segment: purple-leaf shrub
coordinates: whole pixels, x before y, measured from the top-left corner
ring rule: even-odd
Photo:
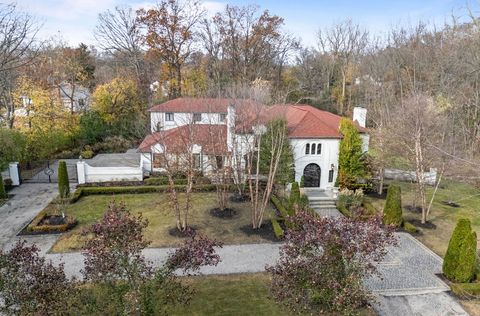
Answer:
[[[124,203],[117,203],[114,201],[108,205],[107,210],[102,219],[98,222],[92,225],[87,232],[91,237],[86,243],[84,252],[85,260],[84,258],[85,267],[83,271],[86,280],[92,281],[111,282],[118,280],[126,280],[130,282],[136,282],[151,275],[151,270],[141,252],[150,243],[144,239],[143,230],[148,226],[148,221],[141,216],[143,215],[134,216],[128,211]]]
[[[201,266],[211,265],[216,266],[220,261],[220,257],[215,251],[215,247],[221,247],[222,244],[203,235],[196,233],[191,233],[189,239],[180,247],[175,250],[167,259],[166,266],[169,270],[173,271],[180,268],[185,273],[190,273],[197,272]]]
[[[354,313],[356,309],[365,305],[372,299],[372,295],[366,290],[363,284],[364,278],[376,272],[376,264],[383,259],[387,252],[386,247],[396,242],[391,227],[383,228],[379,217],[364,221],[357,221],[346,218],[326,218],[316,217],[303,211],[292,217],[293,228],[288,231],[285,244],[280,251],[280,258],[276,265],[267,267],[272,276],[272,282],[271,291],[275,298],[297,312],[301,311],[320,312],[332,312],[345,314]]]
[[[34,245],[28,246],[25,241],[18,241],[12,249],[6,252],[0,251],[0,291],[2,299],[0,306],[0,312],[7,314],[34,315],[46,313],[54,315],[63,313],[71,302],[70,300],[76,292],[71,280],[66,277],[63,264],[55,266],[44,258],[39,256],[39,249]]]

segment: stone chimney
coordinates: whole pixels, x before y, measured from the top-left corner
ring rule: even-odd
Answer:
[[[354,107],[353,111],[353,115],[352,119],[353,121],[357,121],[360,126],[362,127],[366,127],[366,121],[367,109],[366,109],[362,107]]]

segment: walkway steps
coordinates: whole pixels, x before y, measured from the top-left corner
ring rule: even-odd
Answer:
[[[308,198],[310,207],[315,210],[317,214],[323,217],[338,217],[342,214],[337,210],[336,205],[336,199],[330,192],[318,190],[313,190],[311,189],[305,192]]]

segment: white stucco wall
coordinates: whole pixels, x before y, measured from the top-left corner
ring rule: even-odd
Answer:
[[[79,161],[77,164],[78,184],[89,183],[102,182],[125,181],[143,181],[143,165],[142,161],[138,167],[93,167],[89,165],[83,161]]]
[[[188,113],[174,112],[174,121],[165,121],[165,112],[150,112],[151,122],[151,128],[152,132],[157,131],[157,127],[158,125],[162,126],[164,130],[166,130],[185,125],[193,123],[193,113]],[[226,124],[226,120],[222,121],[220,119],[220,114],[228,114],[226,113],[202,113],[202,117],[201,121],[194,122],[197,124]]]
[[[317,164],[321,168],[320,185],[320,189],[326,189],[334,186],[338,170],[338,165],[339,147],[340,139],[291,139],[290,142],[294,153],[295,165],[295,181],[300,182],[305,168],[308,164],[313,163]],[[322,145],[321,155],[313,154],[305,155],[305,148],[307,143],[311,144],[313,143]],[[333,182],[329,183],[328,180],[328,174],[332,164],[334,165],[334,173]]]

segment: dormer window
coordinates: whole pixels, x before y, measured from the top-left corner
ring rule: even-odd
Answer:
[[[225,113],[220,113],[219,116],[220,122],[224,122],[226,119],[227,118],[227,114]]]
[[[170,113],[172,112],[168,113],[165,113],[165,121],[174,121],[174,113]]]
[[[202,114],[200,113],[194,113],[193,116],[193,120],[194,122],[198,122],[202,121]]]

